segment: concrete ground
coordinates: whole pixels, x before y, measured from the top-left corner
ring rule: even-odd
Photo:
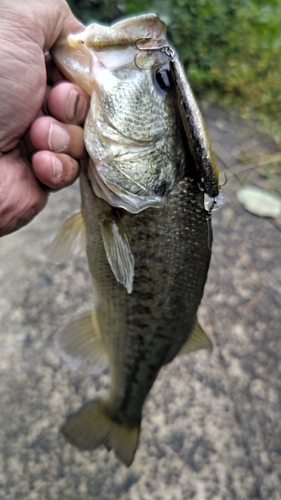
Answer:
[[[241,120],[217,108],[211,108],[206,113],[206,120],[222,170],[227,168],[228,182],[224,189],[226,204],[222,210],[213,214],[214,242],[211,266],[199,317],[214,346],[213,352],[201,352],[179,357],[161,371],[145,405],[140,443],[133,466],[127,469],[104,449],[82,453],[65,442],[59,431],[65,415],[104,390],[108,382],[108,375],[95,376],[73,373],[60,360],[53,345],[56,332],[75,315],[92,308],[92,291],[86,263],[83,257],[59,265],[48,261],[47,249],[61,222],[80,205],[77,185],[51,196],[50,202],[44,212],[26,228],[0,240],[0,402],[0,500],[86,500],[95,498],[101,500],[190,500],[281,500],[281,259],[281,222],[256,217],[246,212],[234,195],[240,185],[238,180],[271,186],[280,194],[281,182],[268,165],[261,169],[246,169],[244,161],[254,162],[276,151],[271,140],[255,131]],[[238,179],[228,171],[238,172]]]

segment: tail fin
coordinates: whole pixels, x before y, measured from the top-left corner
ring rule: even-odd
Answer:
[[[138,444],[140,429],[139,424],[133,427],[114,421],[106,412],[103,400],[98,400],[86,404],[75,413],[69,417],[63,425],[61,430],[64,436],[75,446],[81,449],[88,450],[93,450],[103,445],[109,450],[113,449],[117,458],[118,457],[128,468],[133,461]]]

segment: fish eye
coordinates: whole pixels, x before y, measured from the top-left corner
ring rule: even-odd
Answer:
[[[172,81],[171,72],[166,68],[158,68],[154,73],[154,81],[156,85],[160,91],[166,94],[170,93],[173,90],[174,86]]]

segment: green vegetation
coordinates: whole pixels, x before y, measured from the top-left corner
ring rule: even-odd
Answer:
[[[281,59],[281,4],[280,0],[138,0],[131,1],[93,0],[69,0],[69,4],[76,15],[85,23],[94,20],[108,22],[121,16],[146,12],[156,12],[168,25],[170,40],[177,49],[186,68],[189,79],[196,93],[200,98],[218,101],[228,105],[237,107],[245,114],[265,119],[278,124],[281,107],[280,75]]]

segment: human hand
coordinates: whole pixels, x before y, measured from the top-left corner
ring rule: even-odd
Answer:
[[[86,156],[84,146],[82,125],[86,117],[89,106],[89,97],[78,87],[67,82],[62,82],[53,87],[46,84],[47,78],[51,84],[58,83],[58,72],[50,63],[46,65],[45,54],[59,38],[82,30],[83,26],[75,19],[64,0],[35,0],[11,2],[7,0],[0,0],[0,110],[0,235],[5,235],[27,224],[46,204],[49,190],[62,188],[72,183],[77,177],[79,170],[78,160]]]

